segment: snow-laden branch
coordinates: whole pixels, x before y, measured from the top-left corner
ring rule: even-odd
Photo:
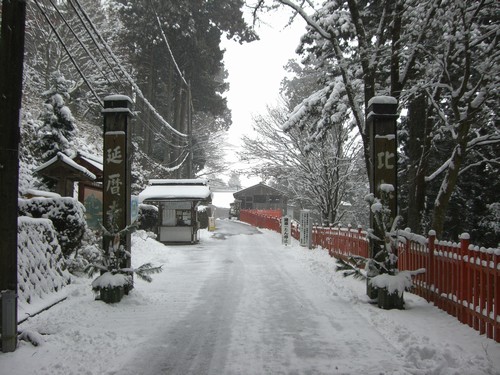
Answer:
[[[493,165],[500,166],[500,158],[490,159],[492,158],[485,158],[485,157],[481,155],[483,159],[479,161],[468,165],[464,168],[460,170],[459,175],[461,175],[467,171],[467,170],[480,166],[484,164],[488,164]]]
[[[329,39],[333,36],[325,30],[307,14],[303,8],[292,1],[288,0],[277,0],[284,5],[288,6],[300,14],[300,15],[306,22],[306,23],[319,33],[322,37],[326,39]]]
[[[426,176],[425,179],[426,182],[429,182],[433,180],[448,168],[449,168],[452,162],[452,160],[453,156],[447,160],[434,172],[429,176]]]
[[[469,149],[473,148],[477,146],[481,146],[492,145],[500,143],[500,134],[485,134],[487,135],[479,136],[477,137],[467,143],[467,149]]]
[[[425,19],[422,26],[420,28],[421,32],[419,34],[415,43],[416,46],[420,46],[429,30],[428,25],[433,21],[435,13],[439,5],[443,1],[439,0],[434,0],[428,10]],[[419,52],[419,48],[413,48],[405,66],[402,73],[400,78],[401,86],[404,87],[407,81],[410,77],[410,73],[414,66],[417,58],[417,52]]]

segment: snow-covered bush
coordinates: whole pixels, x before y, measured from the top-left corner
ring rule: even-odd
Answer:
[[[59,198],[42,198],[20,199],[18,201],[19,215],[37,218],[46,218],[51,220],[57,232],[57,238],[64,255],[68,256],[80,246],[82,238],[86,230],[85,209],[83,205],[74,198],[65,197]]]
[[[51,221],[47,219],[36,219],[25,217],[18,217],[18,294],[20,303],[30,303],[33,299],[59,290],[63,287],[71,282],[70,274],[65,268],[65,263],[63,255],[57,239],[57,233]]]
[[[80,248],[72,254],[66,260],[67,267],[70,272],[76,274],[84,272],[85,270],[90,264],[98,262],[101,260],[101,252],[100,243],[102,240],[99,234],[91,229],[87,228],[87,229],[82,240],[82,244]]]
[[[197,212],[199,224],[201,229],[205,229],[208,228],[209,224],[209,220],[208,219],[210,215],[211,217],[211,208],[206,206],[199,206]]]
[[[138,229],[155,232],[155,229],[158,223],[158,208],[153,205],[143,204],[139,204],[139,209],[138,214],[137,225]]]

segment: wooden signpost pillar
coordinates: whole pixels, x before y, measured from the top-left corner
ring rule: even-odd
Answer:
[[[103,226],[110,234],[103,236],[103,249],[108,252],[110,246],[121,246],[129,255],[131,250],[130,231],[126,229],[131,224],[131,169],[132,151],[130,123],[130,117],[132,113],[130,107],[132,102],[129,97],[121,95],[112,95],[104,98],[104,108],[102,112],[104,116],[104,144],[103,167]],[[131,257],[127,254],[121,268],[131,268]]]
[[[370,210],[370,225],[376,238],[370,239],[370,258],[374,259],[379,252],[382,251],[386,240],[386,231],[389,231],[397,215],[397,136],[396,121],[398,117],[397,112],[398,103],[396,98],[388,96],[378,96],[373,98],[368,102],[366,127],[369,133],[370,149],[370,156],[371,164],[369,173],[370,179],[370,192],[384,204],[390,210],[389,217],[385,217],[385,226],[381,224],[380,220],[376,220],[373,210]],[[376,298],[376,291],[372,291],[368,287],[368,295],[373,298]]]

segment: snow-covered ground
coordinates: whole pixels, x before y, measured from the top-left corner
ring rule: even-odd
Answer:
[[[414,295],[405,292],[406,311],[383,311],[367,302],[364,283],[335,273],[335,261],[323,250],[307,250],[297,245],[283,246],[279,235],[270,231],[257,229],[236,221],[218,220],[216,233],[202,232],[200,244],[185,246],[164,246],[140,232],[133,235],[133,262],[136,267],[146,262],[163,265],[164,271],[156,276],[151,284],[136,279],[135,289],[118,304],[110,305],[95,300],[88,279],[79,279],[66,289],[67,299],[48,310],[27,320],[19,328],[38,337],[42,344],[36,347],[22,340],[14,353],[0,354],[0,374],[21,374],[277,374],[500,374],[500,345],[486,338]]]

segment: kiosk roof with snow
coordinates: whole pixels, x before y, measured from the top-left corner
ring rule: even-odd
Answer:
[[[155,179],[149,181],[149,186],[139,194],[139,203],[146,203],[166,201],[170,200],[181,201],[211,201],[212,194],[208,185],[207,180],[199,179],[181,179],[177,180],[173,179]]]

